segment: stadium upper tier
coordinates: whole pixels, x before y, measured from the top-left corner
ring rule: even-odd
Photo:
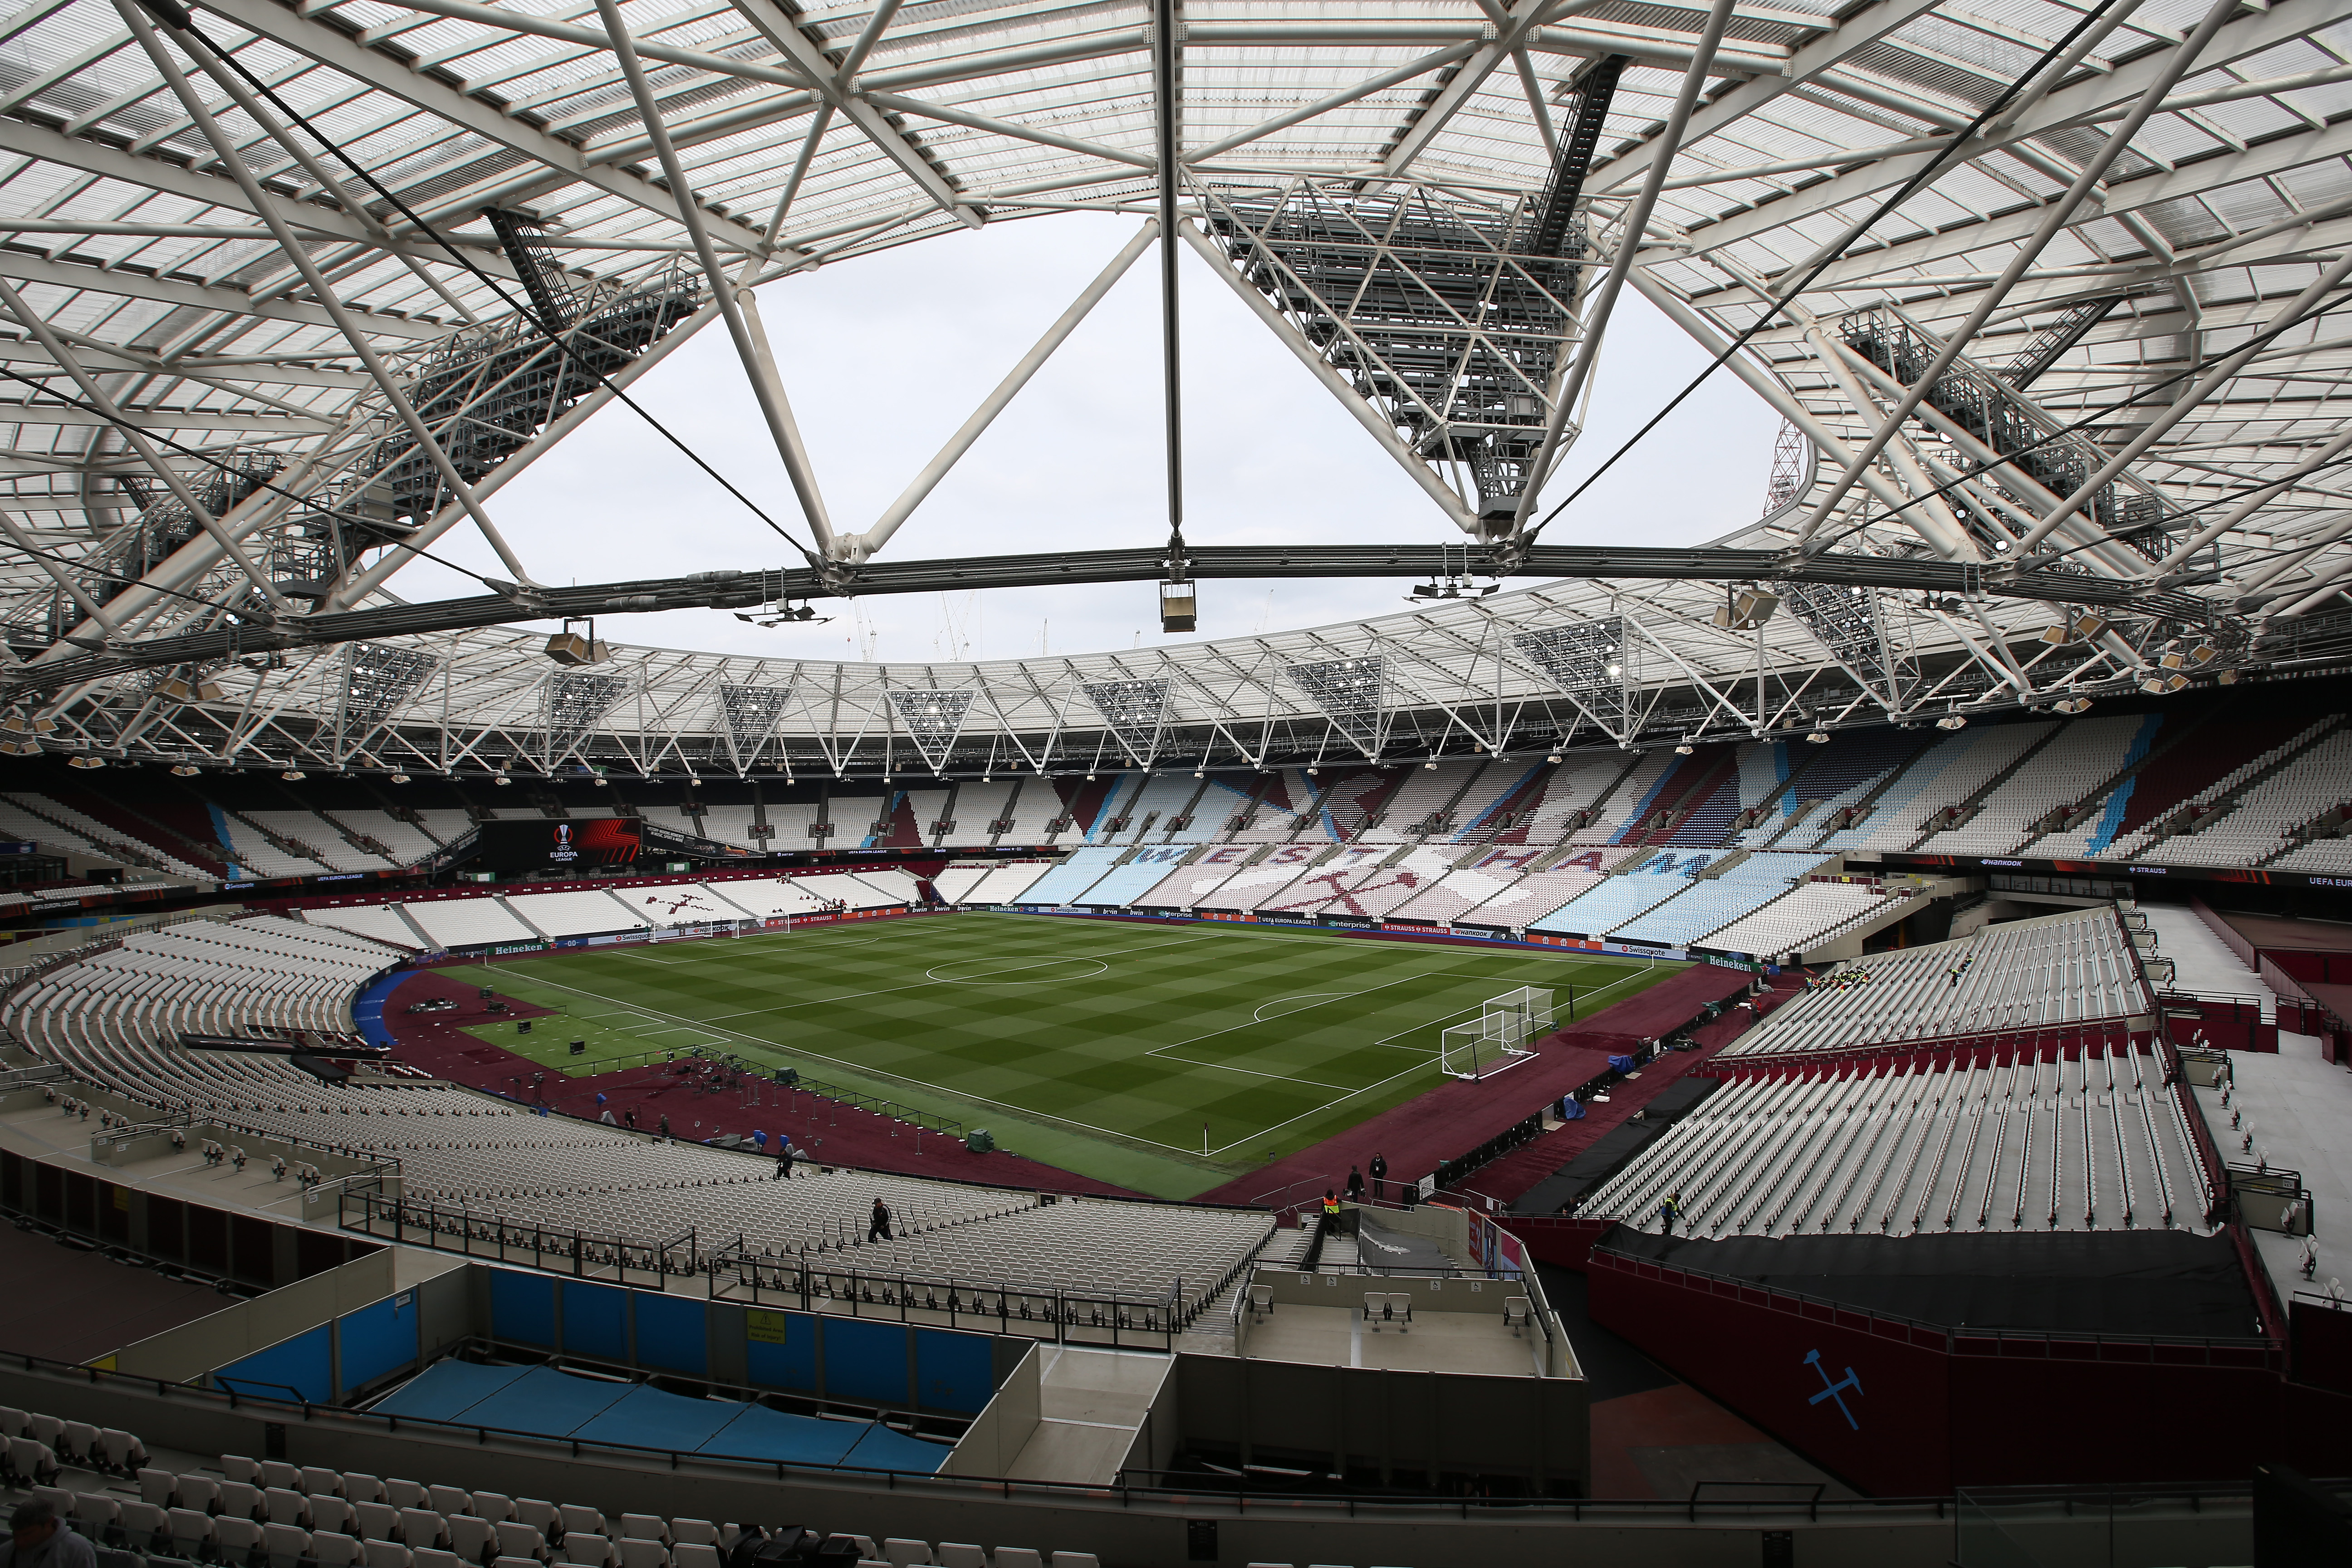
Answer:
[[[1184,5],[813,4],[773,13],[652,0],[595,16],[463,4],[143,6],[64,0],[15,18],[0,296],[13,342],[0,588],[14,748],[392,772],[431,764],[1011,772],[1019,765],[1411,756],[1463,742],[1498,750],[2008,709],[2345,664],[2352,544],[2329,474],[2345,452],[2345,337],[2327,323],[2352,268],[2352,176],[2338,140],[2352,86],[2330,0],[2032,10],[1927,0],[1771,8],[1397,4],[1343,14],[1299,0]],[[880,516],[830,512],[756,301],[790,310],[804,273],[1029,216],[1047,219],[1110,262],[1066,329],[1155,244],[1192,253],[1190,287],[1230,291],[1293,359],[1298,397],[1330,396],[1411,486],[1397,542],[1319,546],[1243,517],[1244,546],[1151,529],[1096,553],[1023,556],[1018,540],[905,524],[1003,405],[983,406],[947,450],[898,452],[916,483]],[[1414,615],[1093,657],[881,666],[794,658],[810,599],[1011,583],[1189,582],[1195,576],[1390,575],[1424,590]],[[739,357],[789,487],[756,480],[771,453],[698,449],[714,474],[786,500],[738,512],[747,570],[680,576],[655,546],[577,588],[575,542],[507,509],[503,489],[643,377],[649,401],[677,345],[714,328]],[[1576,471],[1583,397],[1638,334],[1604,329],[1636,292],[1786,423],[1768,475],[1689,510],[1718,548],[1611,549],[1587,512],[1534,537]],[[773,658],[562,644],[507,626],[690,607],[743,612],[776,634]],[[477,535],[499,575],[462,600],[394,599],[393,580],[452,529]],[[963,558],[902,561],[924,534],[971,541]],[[1678,484],[1665,436],[1625,468]],[[1128,220],[1125,243],[1080,236],[1071,212]],[[1575,534],[1576,565],[1517,563]],[[244,857],[299,858],[256,826]]]

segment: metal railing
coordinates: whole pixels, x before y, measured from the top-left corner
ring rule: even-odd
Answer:
[[[1200,1303],[1187,1303],[1181,1277],[1162,1297],[966,1279],[955,1277],[888,1274],[825,1268],[804,1259],[740,1253],[713,1259],[710,1270],[713,1299],[918,1322],[1048,1340],[1057,1343],[1168,1349]]]
[[[674,1279],[696,1276],[704,1267],[694,1227],[666,1239],[546,1225],[461,1206],[387,1195],[351,1181],[338,1195],[338,1224],[344,1230],[406,1245],[589,1278],[643,1283],[666,1291]]]

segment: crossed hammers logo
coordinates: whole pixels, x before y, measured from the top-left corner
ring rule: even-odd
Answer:
[[[1816,1350],[1808,1352],[1802,1360],[1819,1373],[1825,1386],[1810,1397],[1809,1404],[1817,1405],[1825,1399],[1833,1401],[1853,1429],[1858,1430],[1858,1423],[1843,1397],[1843,1390],[1851,1389],[1858,1396],[1864,1393],[1855,1372],[1849,1365],[1843,1379],[1832,1382],[1825,1366],[1822,1365],[1820,1351]]]

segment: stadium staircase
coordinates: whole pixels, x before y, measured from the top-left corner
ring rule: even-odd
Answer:
[[[2066,732],[2066,724],[2052,725],[2008,763],[1961,801],[1948,805],[1932,815],[1918,836],[1903,847],[1906,851],[1915,850],[1937,835],[1964,826],[1981,811],[1990,796],[2059,736]]]

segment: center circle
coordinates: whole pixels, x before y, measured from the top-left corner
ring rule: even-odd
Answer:
[[[1356,994],[1350,993],[1331,993],[1328,994],[1307,994],[1276,999],[1261,1004],[1253,1013],[1254,1021],[1263,1022],[1280,1017],[1327,1000],[1340,999]],[[1301,1004],[1293,1008],[1289,1004]]]
[[[936,966],[926,972],[926,978],[940,983],[998,985],[1068,982],[1087,978],[1106,973],[1109,965],[1102,961],[1084,958],[1060,958],[1008,965],[999,961],[978,960]]]

